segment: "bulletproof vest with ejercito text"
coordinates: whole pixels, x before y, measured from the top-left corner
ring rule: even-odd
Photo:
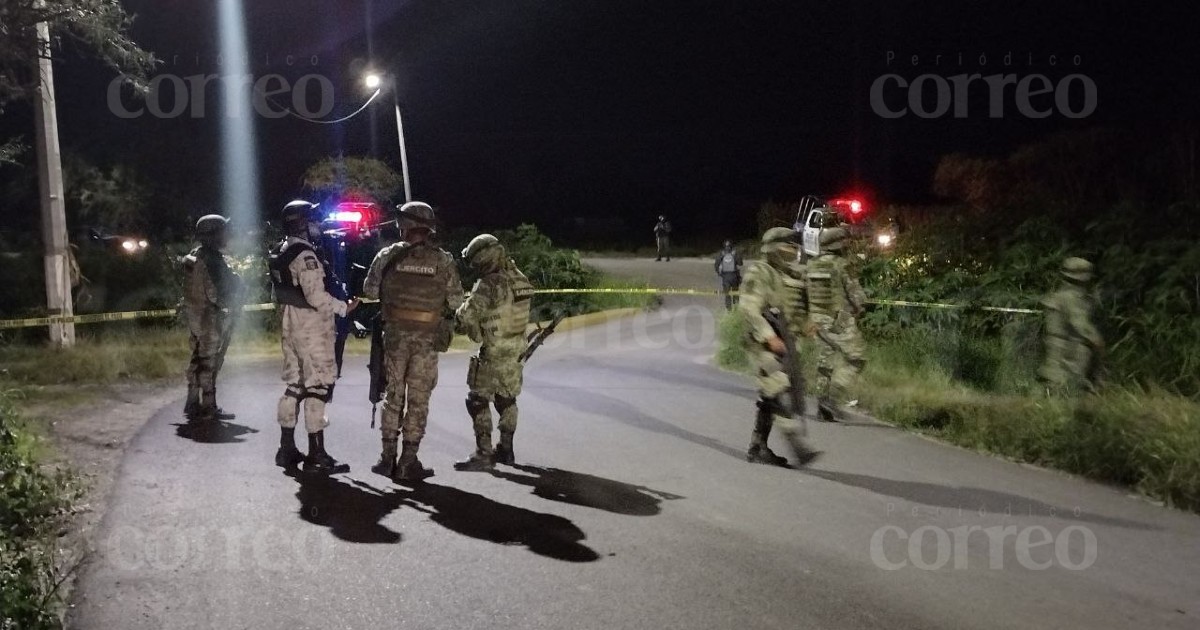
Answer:
[[[286,238],[270,250],[268,257],[268,264],[270,272],[270,278],[275,299],[278,304],[308,309],[315,309],[307,301],[297,279],[293,275],[290,269],[291,262],[305,252],[314,250],[307,243]]]
[[[384,270],[380,288],[383,320],[403,330],[434,332],[444,315],[447,299],[448,265],[454,264],[449,255],[437,248],[422,243],[402,250],[391,259]]]

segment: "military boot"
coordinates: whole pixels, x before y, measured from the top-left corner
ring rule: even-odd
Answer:
[[[466,471],[477,472],[491,470],[494,466],[493,458],[494,456],[491,441],[491,437],[490,432],[486,433],[477,430],[476,436],[477,448],[467,459],[454,463],[454,469],[461,471]]]
[[[390,478],[395,474],[397,462],[397,438],[382,438],[382,451],[379,461],[370,469],[375,473]]]
[[[295,444],[294,437],[295,427],[285,428],[281,427],[281,434],[280,445],[275,456],[275,464],[280,467],[287,469],[293,468],[299,465],[305,458],[304,454],[299,451]]]
[[[514,433],[501,431],[499,443],[495,450],[494,458],[495,463],[510,465],[515,465],[515,456],[513,448],[513,441]]]
[[[309,452],[303,461],[303,469],[305,473],[328,475],[350,472],[350,467],[346,464],[340,463],[326,452],[324,446],[324,431],[320,431],[313,433],[309,433]]]
[[[396,483],[405,483],[418,482],[434,475],[434,471],[423,466],[417,457],[417,452],[419,448],[419,442],[404,441],[402,451],[392,478]]]
[[[216,405],[216,392],[214,388],[210,393],[210,399],[215,409],[214,414],[214,419],[224,421],[236,419],[236,414],[224,410],[218,405]]]
[[[748,462],[779,466],[786,466],[788,462],[786,458],[779,456],[771,451],[768,446],[769,435],[773,424],[772,412],[768,403],[759,401],[754,430],[746,458]]]
[[[813,449],[809,446],[798,432],[789,432],[786,436],[791,447],[797,459],[797,466],[804,466],[816,460],[822,453]]]

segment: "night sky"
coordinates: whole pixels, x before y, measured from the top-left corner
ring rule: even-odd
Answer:
[[[599,234],[621,222],[644,237],[659,212],[670,215],[681,235],[751,234],[755,208],[766,199],[794,200],[805,194],[859,191],[880,202],[928,202],[931,170],[940,155],[954,151],[998,155],[1055,131],[1106,124],[1136,127],[1195,118],[1200,97],[1195,19],[1182,3],[943,2],[885,1],[829,2],[626,0],[247,0],[250,66],[256,77],[277,72],[293,80],[308,72],[327,76],[337,88],[334,117],[351,112],[365,100],[360,73],[371,61],[399,76],[415,195],[440,207],[445,223],[490,228],[534,220],[553,234],[567,234],[580,217]],[[193,216],[219,208],[219,111],[214,105],[203,118],[121,120],[105,104],[109,74],[68,51],[60,55],[58,83],[63,146],[80,150],[98,163],[131,162]],[[1099,106],[1088,118],[1028,118],[1017,113],[1010,86],[1004,119],[987,117],[988,94],[972,92],[967,119],[882,118],[871,109],[870,84],[892,71],[910,80],[922,74],[1045,74],[1052,82],[1076,72],[1095,82]],[[298,194],[303,169],[328,154],[375,155],[399,167],[390,99],[383,99],[346,124],[325,127],[294,119],[256,119],[264,209],[273,210]],[[189,75],[219,72],[215,0],[126,0],[137,17],[134,37],[166,62],[157,72]],[[0,122],[4,136],[28,132],[32,122],[18,106]]]

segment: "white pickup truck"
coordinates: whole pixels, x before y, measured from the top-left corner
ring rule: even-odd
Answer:
[[[820,254],[820,236],[823,229],[844,225],[854,225],[862,216],[864,209],[862,202],[854,199],[842,198],[827,199],[812,195],[803,198],[798,208],[795,222],[793,228],[802,235],[802,254],[807,257],[814,257]]]

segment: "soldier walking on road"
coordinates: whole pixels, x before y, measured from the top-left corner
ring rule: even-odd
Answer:
[[[1091,288],[1094,274],[1092,264],[1085,259],[1073,257],[1064,260],[1061,268],[1062,282],[1059,288],[1042,300],[1045,310],[1044,336],[1045,354],[1044,362],[1038,372],[1038,379],[1049,387],[1061,391],[1071,391],[1083,386],[1090,388],[1096,386],[1100,355],[1105,347],[1103,339],[1094,322],[1096,299]]]
[[[727,311],[731,311],[737,303],[737,298],[730,293],[737,292],[740,288],[742,275],[741,270],[744,262],[741,254],[735,250],[730,240],[725,240],[722,251],[717,254],[714,264],[715,271],[721,280],[721,290]]]
[[[471,359],[467,379],[469,390],[465,405],[472,418],[477,450],[466,460],[455,464],[455,469],[476,471],[491,469],[494,463],[513,465],[514,461],[513,440],[518,418],[517,396],[521,393],[523,367],[521,357],[527,346],[525,334],[529,321],[533,286],[507,255],[503,246],[492,234],[481,234],[473,239],[462,252],[462,258],[480,274],[466,301],[456,310],[457,332],[481,344],[479,353]],[[492,404],[499,414],[500,440],[494,452],[492,446]]]
[[[666,220],[665,216],[660,215],[656,224],[653,229],[654,236],[656,241],[657,255],[656,261],[660,261],[665,257],[666,261],[670,261],[670,236],[672,229],[670,222]]]
[[[820,255],[808,263],[808,285],[809,315],[816,328],[819,352],[818,361],[818,380],[819,412],[822,419],[835,422],[841,418],[841,407],[848,402],[848,393],[865,364],[865,346],[856,322],[865,308],[866,296],[857,280],[848,269],[847,261],[842,254],[848,244],[849,234],[845,228],[836,227],[823,230],[820,237]]]
[[[768,437],[773,426],[778,425],[795,450],[801,465],[810,462],[818,454],[807,449],[802,440],[803,428],[798,417],[802,410],[796,409],[789,394],[795,384],[790,375],[800,373],[784,365],[783,361],[792,361],[798,368],[801,357],[787,355],[785,342],[779,335],[786,331],[777,331],[763,315],[770,309],[777,309],[786,322],[787,332],[796,341],[807,332],[808,320],[805,303],[804,268],[797,262],[798,250],[793,229],[772,227],[762,237],[762,259],[752,263],[746,275],[739,307],[750,326],[748,349],[755,367],[759,398],[755,423],[746,461],[783,466],[788,462],[768,448]]]
[[[188,388],[184,412],[189,420],[196,423],[235,419],[235,415],[221,410],[216,401],[216,380],[227,348],[226,337],[233,316],[232,309],[240,307],[242,281],[229,267],[222,253],[228,241],[227,218],[214,214],[201,217],[196,223],[195,236],[200,245],[182,259],[185,274],[184,299],[192,355],[187,372]]]
[[[336,379],[334,316],[344,316],[358,305],[357,299],[345,303],[326,291],[326,271],[312,245],[320,239],[320,218],[315,204],[298,200],[286,205],[281,216],[286,237],[269,251],[270,274],[276,302],[281,306],[281,330],[284,365],[282,377],[287,387],[277,406],[277,419],[281,427],[281,441],[276,456],[276,464],[287,469],[303,462],[304,471],[329,475],[349,471],[349,466],[338,462],[325,451],[324,430],[328,424],[325,411]],[[308,434],[308,454],[303,456],[297,449],[294,436],[301,405]]]
[[[371,264],[363,289],[364,296],[381,300],[387,380],[387,392],[382,413],[382,455],[372,471],[399,482],[418,481],[433,475],[433,470],[424,468],[416,455],[425,432],[431,394],[438,381],[438,353],[449,347],[453,314],[463,301],[463,291],[455,263],[450,254],[434,246],[430,241],[435,223],[433,208],[421,202],[409,202],[399,207],[398,221],[403,240],[380,251]],[[397,460],[397,439],[402,430],[403,448]]]

